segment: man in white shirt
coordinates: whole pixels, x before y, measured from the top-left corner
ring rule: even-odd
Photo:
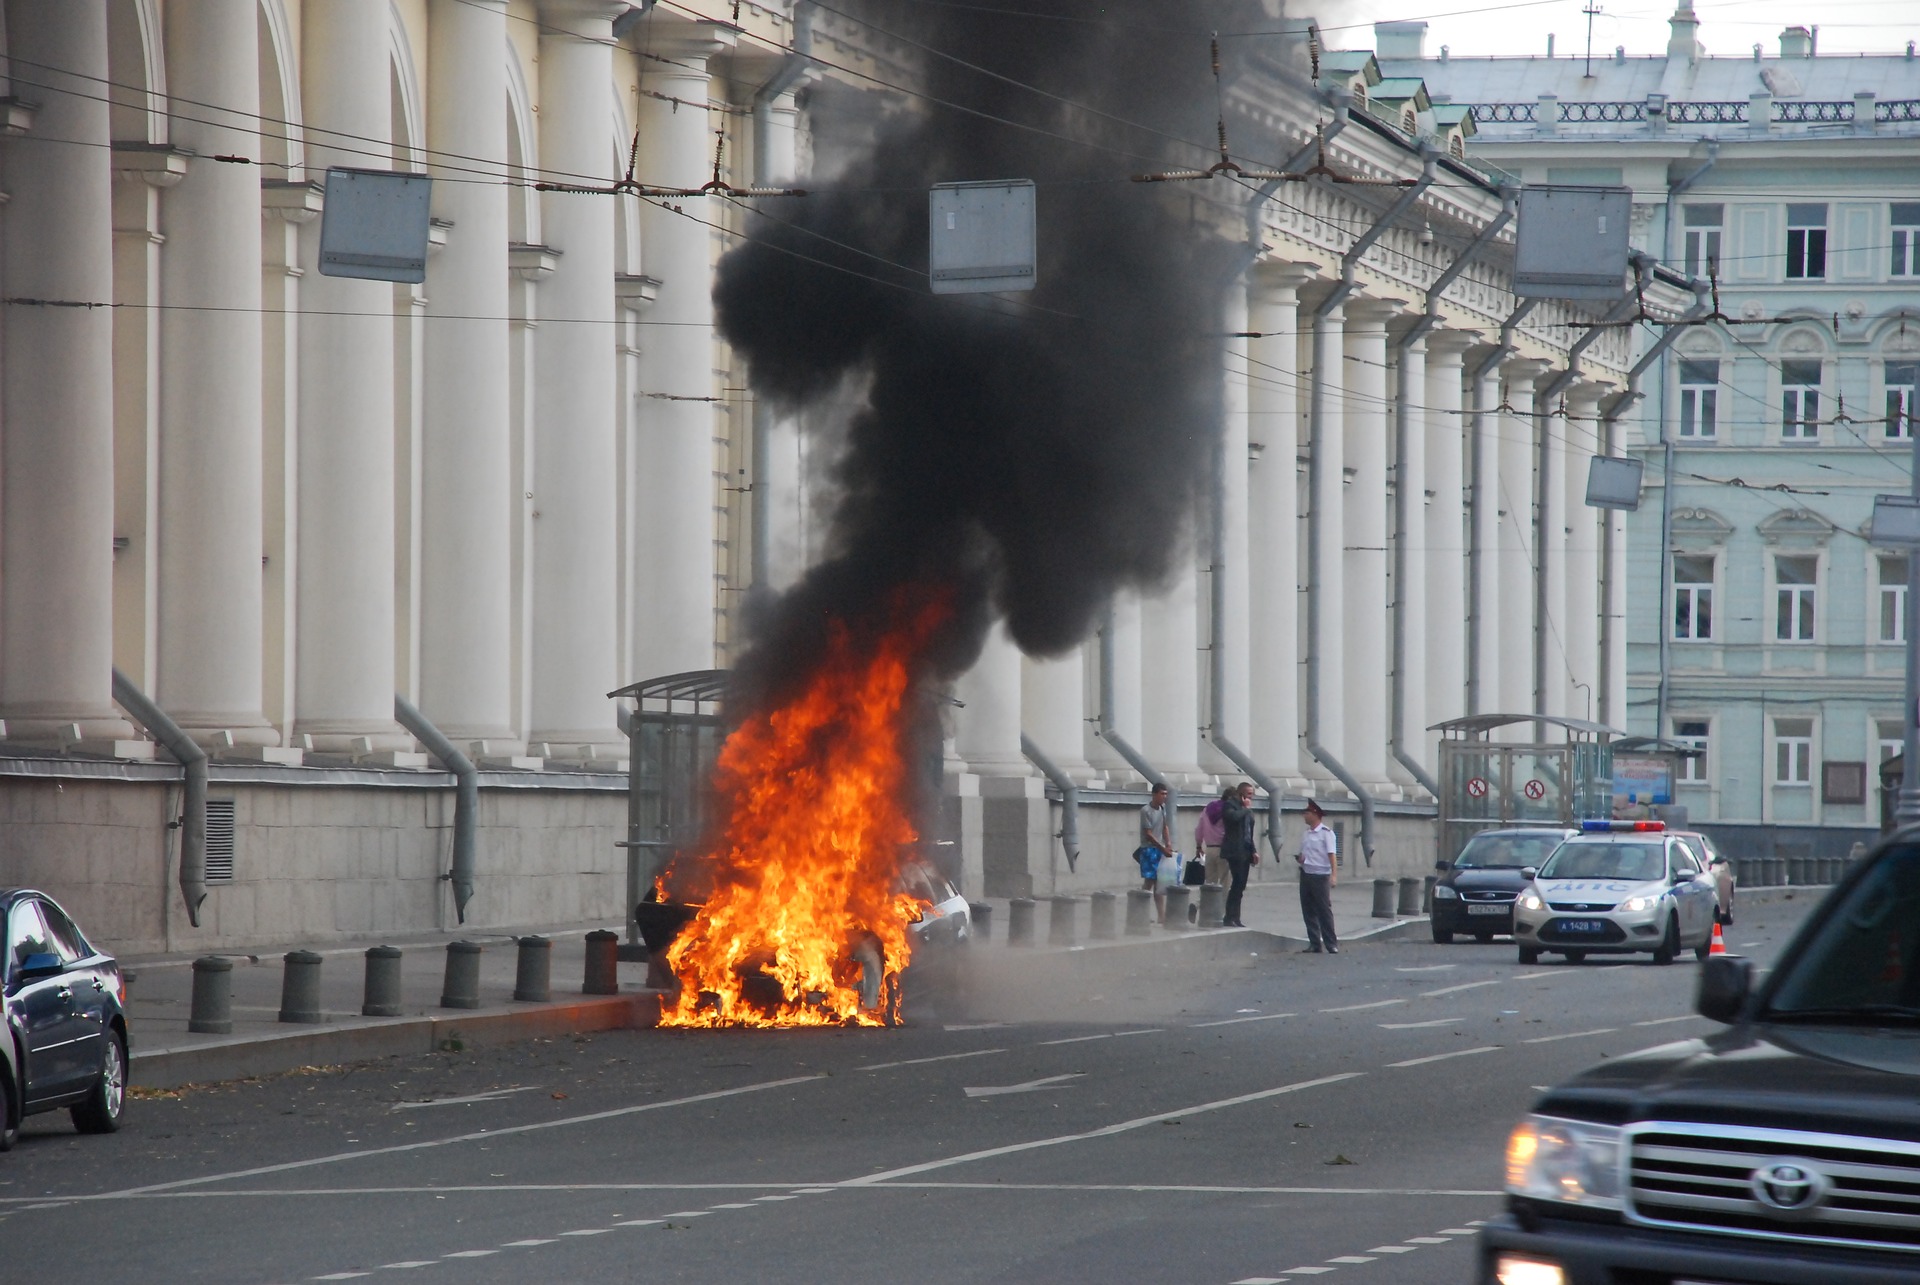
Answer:
[[[1337,836],[1325,823],[1323,811],[1316,801],[1308,800],[1305,811],[1306,829],[1296,859],[1300,869],[1300,901],[1309,942],[1303,953],[1339,953],[1330,898],[1331,890],[1337,880]]]

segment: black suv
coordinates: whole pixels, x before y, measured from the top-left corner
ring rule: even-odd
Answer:
[[[1508,1212],[1484,1229],[1478,1277],[1484,1285],[1679,1285],[1683,1282],[1739,1282],[1745,1285],[1843,1285],[1920,1281],[1920,828],[1908,828],[1881,845],[1808,917],[1768,976],[1758,981],[1748,960],[1731,954],[1708,958],[1700,972],[1697,1007],[1728,1028],[1706,1038],[1661,1046],[1594,1067],[1547,1093],[1509,1139],[1506,1170]]]
[[[1441,875],[1435,886],[1430,921],[1433,942],[1450,944],[1456,934],[1470,935],[1485,943],[1496,934],[1511,935],[1514,928],[1514,902],[1530,881],[1522,870],[1541,866],[1563,840],[1578,832],[1564,827],[1531,827],[1483,831],[1471,837],[1454,860],[1434,863]]]

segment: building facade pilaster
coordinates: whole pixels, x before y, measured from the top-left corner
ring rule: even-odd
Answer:
[[[1388,695],[1390,646],[1388,560],[1388,469],[1392,403],[1387,357],[1386,321],[1397,313],[1401,300],[1351,299],[1345,307],[1344,360],[1343,471],[1348,480],[1341,530],[1344,534],[1342,604],[1344,668],[1343,683],[1324,695],[1345,699],[1345,742],[1340,756],[1347,768],[1367,786],[1388,783]]]
[[[1462,413],[1465,351],[1478,337],[1470,333],[1442,330],[1426,337],[1426,489],[1433,495],[1426,507],[1426,557],[1423,570],[1430,607],[1424,640],[1409,632],[1409,647],[1422,647],[1427,667],[1427,726],[1467,714],[1467,620],[1459,605],[1469,603],[1467,587],[1469,427]],[[1430,770],[1436,770],[1438,735],[1421,729],[1416,743],[1426,746]]]
[[[1299,484],[1300,424],[1299,287],[1313,276],[1308,269],[1278,265],[1258,267],[1249,282],[1249,329],[1257,336],[1248,342],[1250,470],[1249,493],[1250,635],[1251,647],[1249,752],[1282,786],[1305,791],[1300,749],[1300,618],[1302,614]]]
[[[1502,363],[1505,394],[1499,420],[1498,506],[1501,513],[1499,541],[1500,614],[1497,622],[1500,713],[1531,713],[1535,708],[1535,671],[1534,636],[1537,625],[1535,592],[1536,524],[1534,516],[1536,442],[1541,425],[1536,414],[1536,382],[1549,366],[1541,359],[1519,358]]]

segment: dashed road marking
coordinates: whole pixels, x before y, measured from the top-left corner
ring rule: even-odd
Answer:
[[[1592,1030],[1535,1037],[1523,1040],[1522,1044],[1538,1044],[1563,1040],[1613,1033],[1619,1028],[1597,1028]]]
[[[1412,1244],[1427,1245],[1448,1244],[1453,1243],[1445,1237],[1409,1237],[1408,1242]]]
[[[563,1236],[576,1237],[596,1236],[609,1233],[612,1228],[589,1228],[566,1231],[559,1234]]]
[[[974,1057],[1007,1052],[1005,1048],[992,1048],[961,1053],[883,1063],[859,1065],[851,1069],[858,1071],[873,1071],[965,1059]]]
[[[683,1218],[694,1218],[708,1216],[710,1210],[700,1210],[696,1211],[680,1211],[663,1216],[668,1219]]]
[[[1192,1028],[1196,1029],[1236,1024],[1274,1020],[1296,1016],[1292,1013],[1278,1013],[1247,1017],[1241,1017],[1197,1023],[1192,1024]]]
[[[1466,1020],[1464,1017],[1450,1017],[1417,1022],[1395,1023],[1378,1023],[1382,1029],[1395,1030],[1428,1028],[1454,1024]]]
[[[1366,1252],[1370,1254],[1401,1254],[1415,1252],[1419,1246],[1400,1244],[1402,1245],[1385,1245],[1373,1247]]]
[[[733,1210],[754,1208],[756,1206],[752,1203],[722,1203],[714,1206],[713,1209],[726,1209]]]
[[[411,1260],[395,1262],[383,1265],[379,1270],[409,1270],[433,1265],[437,1260]]]
[[[1321,1009],[1319,1013],[1341,1013],[1367,1010],[1402,1004],[1406,1002],[1403,998],[1392,999]]]
[[[1636,1027],[1646,1027],[1666,1024],[1683,1021],[1691,1020],[1698,1016],[1697,1014],[1684,1014],[1676,1016],[1635,1022],[1631,1024]]]
[[[1453,1058],[1499,1051],[1501,1046],[1486,1046],[1460,1050],[1414,1058],[1388,1064],[1389,1067],[1402,1068],[1417,1066]]]
[[[1362,1264],[1375,1261],[1372,1257],[1356,1255],[1349,1255],[1330,1258],[1326,1260],[1329,1264],[1352,1265]]]
[[[1043,1041],[1039,1042],[1039,1046],[1053,1046],[1095,1041],[1113,1038],[1113,1033],[1105,1033]]]
[[[494,1255],[500,1251],[493,1249],[479,1249],[450,1252],[442,1257],[452,1259],[470,1259]]]
[[[532,1247],[554,1243],[554,1238],[528,1238],[502,1244],[504,1248]]]
[[[1473,1227],[1450,1228],[1442,1229],[1439,1234],[1449,1236],[1465,1236],[1478,1234],[1477,1225]]]
[[[1458,966],[1450,963],[1425,966],[1397,966],[1395,971],[1402,973],[1424,973],[1450,970]]]
[[[1500,984],[1503,979],[1498,978],[1459,984],[1419,993],[1418,998],[1430,998],[1453,994],[1462,991]]]

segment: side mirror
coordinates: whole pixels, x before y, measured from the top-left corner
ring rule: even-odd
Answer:
[[[34,953],[26,956],[21,962],[16,972],[16,979],[23,982],[36,980],[59,974],[65,969],[59,955],[51,953]]]
[[[1674,870],[1670,876],[1670,884],[1676,886],[1688,882],[1695,877],[1690,873],[1682,870]]]
[[[1743,956],[1721,955],[1709,957],[1701,963],[1696,994],[1696,1012],[1709,1020],[1729,1024],[1737,1020],[1747,1001],[1751,988],[1753,971],[1751,961]]]
[[[1434,863],[1434,867],[1437,871],[1446,872],[1452,868],[1451,861],[1441,860]]]
[[[1523,866],[1520,872],[1523,879],[1530,881],[1534,880],[1537,876],[1538,872],[1537,868],[1533,866]]]

